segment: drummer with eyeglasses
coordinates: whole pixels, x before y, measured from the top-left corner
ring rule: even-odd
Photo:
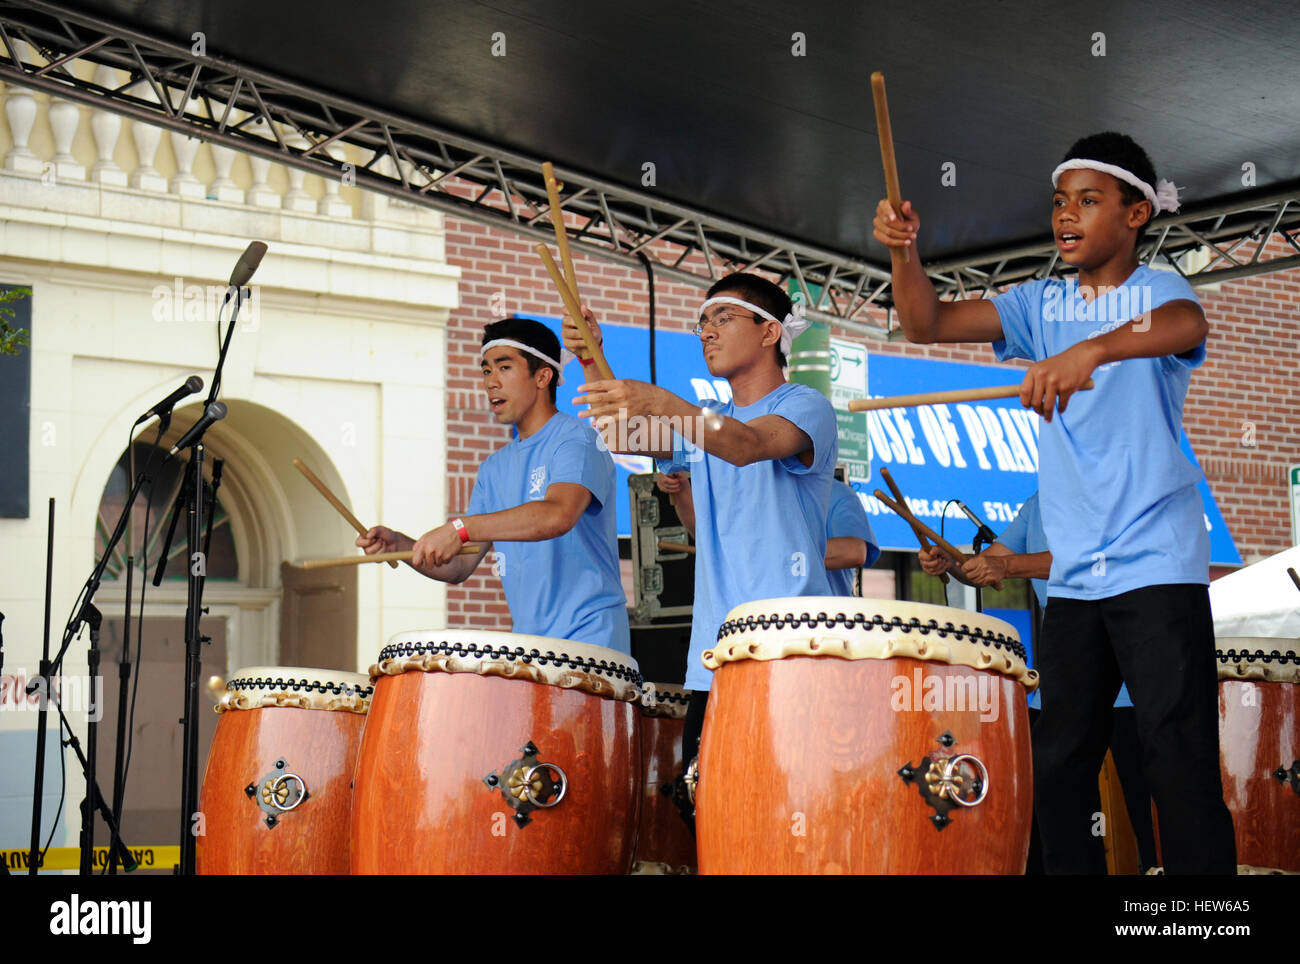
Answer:
[[[634,380],[589,380],[575,400],[603,426],[606,441],[615,451],[655,456],[661,473],[692,472],[696,547],[694,611],[685,685],[693,691],[683,738],[683,760],[696,756],[712,674],[702,663],[702,653],[715,645],[719,628],[732,607],[760,598],[830,595],[831,590],[825,567],[827,514],[837,449],[837,423],[831,403],[814,389],[786,381],[784,370],[792,340],[809,322],[793,312],[790,298],[780,288],[759,276],[740,273],[722,278],[709,289],[695,329],[710,374],[728,380],[732,399],[707,410],[658,386]],[[634,431],[648,420],[660,425],[665,418],[673,430],[646,444],[655,434]],[[565,322],[565,343],[573,350],[581,343],[572,322]],[[584,311],[595,336],[600,337],[593,313]]]

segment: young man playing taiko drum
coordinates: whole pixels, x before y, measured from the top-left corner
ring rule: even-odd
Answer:
[[[704,416],[699,406],[652,384],[631,380],[587,381],[574,403],[589,405],[587,415],[628,425],[661,416],[672,420],[675,432],[657,451],[635,450],[635,429],[622,444],[606,435],[612,448],[657,456],[661,472],[691,471],[696,521],[695,598],[685,686],[693,691],[683,738],[683,761],[696,756],[712,674],[701,662],[702,653],[716,644],[718,630],[731,608],[761,598],[830,595],[830,586],[822,563],[826,549],[826,520],[837,447],[837,424],[830,401],[810,387],[787,382],[783,371],[793,337],[808,325],[793,313],[790,298],[774,284],[754,275],[732,274],[712,285],[701,308],[696,330],[710,374],[728,379],[733,400]],[[571,321],[565,321],[565,338],[571,349],[581,344]],[[584,311],[597,334],[594,316]]]
[[[614,464],[591,426],[556,409],[556,392],[562,366],[559,338],[544,325],[531,319],[510,318],[485,326],[481,352],[484,386],[495,421],[513,426],[517,437],[492,455],[480,467],[466,515],[453,519],[415,539],[380,525],[355,540],[368,553],[413,550],[411,566],[429,578],[459,584],[471,575],[487,552],[495,547],[494,570],[502,581],[516,633],[564,639],[630,652],[629,628],[617,552]],[[472,541],[482,545],[477,555],[458,555],[461,546]]]
[[[897,212],[883,199],[877,207],[873,234],[890,249],[894,299],[905,334],[913,342],[991,342],[999,359],[1030,359],[1020,400],[1045,418],[1040,440],[1040,498],[1043,523],[1052,557],[1047,606],[1037,660],[1041,676],[1042,712],[1033,730],[1035,798],[1048,873],[1105,873],[1102,840],[1093,834],[1099,805],[1097,778],[1110,734],[1110,710],[1122,682],[1126,682],[1135,707],[1146,775],[1157,805],[1164,864],[1169,873],[1234,873],[1233,826],[1222,796],[1219,763],[1215,649],[1207,586],[1209,547],[1197,485],[1202,475],[1179,450],[1182,406],[1192,371],[1204,361],[1208,324],[1191,288],[1181,276],[1139,265],[1135,249],[1148,222],[1162,210],[1178,210],[1177,188],[1157,178],[1146,152],[1126,136],[1106,132],[1077,141],[1052,175],[1052,228],[1061,261],[1078,269],[1075,278],[1026,282],[991,300],[940,302],[918,258],[904,259],[915,246],[920,220],[908,202]],[[1096,388],[1080,391],[1090,377]]]

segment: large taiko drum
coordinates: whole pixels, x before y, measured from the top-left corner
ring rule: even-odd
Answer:
[[[376,692],[355,776],[352,871],[364,874],[627,874],[633,859],[640,780],[639,711],[636,704],[642,681],[634,659],[598,646],[540,637],[446,629],[395,635],[370,671]]]
[[[855,598],[825,597],[761,600],[732,610],[720,629],[717,646],[704,654],[704,664],[715,671],[703,732],[696,799],[697,844],[700,873],[881,874],[1024,873],[1031,829],[1032,775],[1026,693],[1038,684],[1013,626],[984,615],[937,606]]]
[[[372,691],[367,675],[301,667],[255,667],[240,670],[231,677],[216,710],[220,713],[200,793],[199,805],[203,818],[202,832],[197,836],[196,865],[198,874],[344,874],[348,872],[352,777]]]
[[[1300,641],[1274,638],[1218,638],[1216,648],[1219,668],[1220,760],[1225,801],[1233,819],[1239,868],[1244,872],[1277,870],[1300,873]]]
[[[671,684],[648,683],[641,704],[640,738],[641,742],[642,774],[640,816],[633,870],[637,874],[670,874],[693,873],[696,865],[695,840],[680,807],[690,805],[684,798],[684,790],[679,779],[683,771],[681,748],[684,725],[691,691]]]

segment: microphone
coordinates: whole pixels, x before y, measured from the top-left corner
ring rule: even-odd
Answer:
[[[151,408],[138,420],[137,424],[143,422],[156,415],[163,419],[170,414],[177,401],[186,396],[200,391],[204,385],[203,379],[195,375],[191,375],[181,387],[175,390]]]
[[[259,240],[250,243],[236,264],[229,279],[229,287],[235,289],[241,288],[247,284],[259,266],[261,261],[267,250],[267,245]]]
[[[969,508],[961,500],[954,500],[956,504],[972,522],[977,527],[978,533],[978,538],[990,545],[996,541],[997,537],[981,519]]]
[[[211,424],[224,418],[227,413],[227,406],[221,402],[213,402],[207,406],[203,415],[191,428],[169,451],[168,458],[174,457],[181,450],[190,447],[199,441]]]

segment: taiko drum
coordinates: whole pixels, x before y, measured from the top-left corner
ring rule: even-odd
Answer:
[[[717,646],[703,657],[715,672],[701,742],[696,820],[700,873],[1017,874],[1024,872],[1030,836],[1032,776],[1026,695],[1037,683],[1014,629],[1000,620],[961,610],[902,602],[829,597],[762,600],[734,609],[720,628]]]
[[[685,718],[691,692],[673,684],[654,683],[646,686],[646,693],[641,702],[640,738],[641,742],[642,774],[640,815],[633,869],[635,874],[670,874],[693,873],[696,866],[695,840],[681,808],[693,809],[684,797],[685,791],[679,780],[683,772],[681,748]]]
[[[1224,797],[1233,819],[1238,863],[1243,870],[1300,872],[1300,653],[1300,641],[1271,638],[1219,638],[1216,647],[1219,668],[1220,758]]]
[[[394,636],[370,671],[376,690],[355,776],[352,871],[363,874],[626,874],[632,862],[640,782],[639,711],[636,704],[641,682],[636,663],[626,655],[597,646],[531,636],[442,629]]]
[[[196,867],[198,874],[339,874],[348,872],[352,777],[372,691],[367,675],[298,667],[252,667],[233,674],[216,709],[220,713],[200,793],[202,832],[197,836]]]

